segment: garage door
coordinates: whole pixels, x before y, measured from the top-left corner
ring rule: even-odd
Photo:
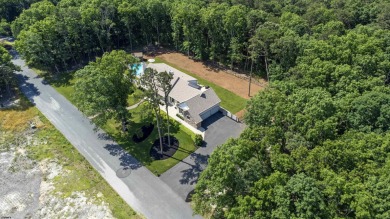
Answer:
[[[200,116],[202,119],[203,120],[207,119],[207,118],[216,113],[219,111],[219,104],[218,104],[214,106],[200,115]]]

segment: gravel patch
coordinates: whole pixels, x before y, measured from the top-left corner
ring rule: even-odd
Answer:
[[[7,147],[1,147],[0,160],[0,216],[4,217],[19,218],[35,218],[39,219],[44,218],[114,218],[107,204],[103,202],[99,205],[95,198],[89,198],[82,192],[73,192],[68,198],[62,198],[53,192],[55,188],[53,180],[56,176],[60,176],[67,173],[63,171],[62,166],[58,164],[53,160],[45,160],[37,162],[28,158],[27,153],[27,147],[38,146],[47,142],[38,141],[32,133],[24,133],[23,135],[4,138],[0,138],[0,146],[7,144]],[[97,195],[97,199],[103,196],[101,193]],[[11,139],[12,144],[8,144]]]

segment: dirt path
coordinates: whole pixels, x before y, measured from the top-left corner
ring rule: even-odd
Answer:
[[[213,69],[201,62],[197,62],[180,53],[174,52],[165,52],[156,56],[163,60],[173,64],[179,67],[187,70],[197,75],[202,78],[214,83],[246,99],[249,99],[248,94],[248,81],[244,79],[239,78],[222,70],[217,69]],[[265,86],[260,86],[256,84],[252,83],[251,88],[251,96],[252,96],[261,90],[268,84],[263,80],[259,82]]]

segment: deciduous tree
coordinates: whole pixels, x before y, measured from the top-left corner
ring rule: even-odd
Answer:
[[[136,58],[123,51],[117,51],[115,50],[109,53],[105,53],[101,58],[97,58],[95,62],[92,62],[88,65],[75,73],[76,81],[74,86],[75,90],[74,100],[79,109],[88,116],[94,116],[93,122],[94,122],[99,126],[105,125],[108,120],[113,118],[125,124],[129,117],[128,109],[126,109],[128,96],[131,92],[131,78],[133,77],[128,66],[137,62]]]

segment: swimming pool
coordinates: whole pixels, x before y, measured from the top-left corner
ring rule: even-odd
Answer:
[[[135,70],[136,77],[140,77],[143,73],[144,72],[144,68],[143,63],[138,63],[140,64],[133,64],[131,67],[132,70]]]

